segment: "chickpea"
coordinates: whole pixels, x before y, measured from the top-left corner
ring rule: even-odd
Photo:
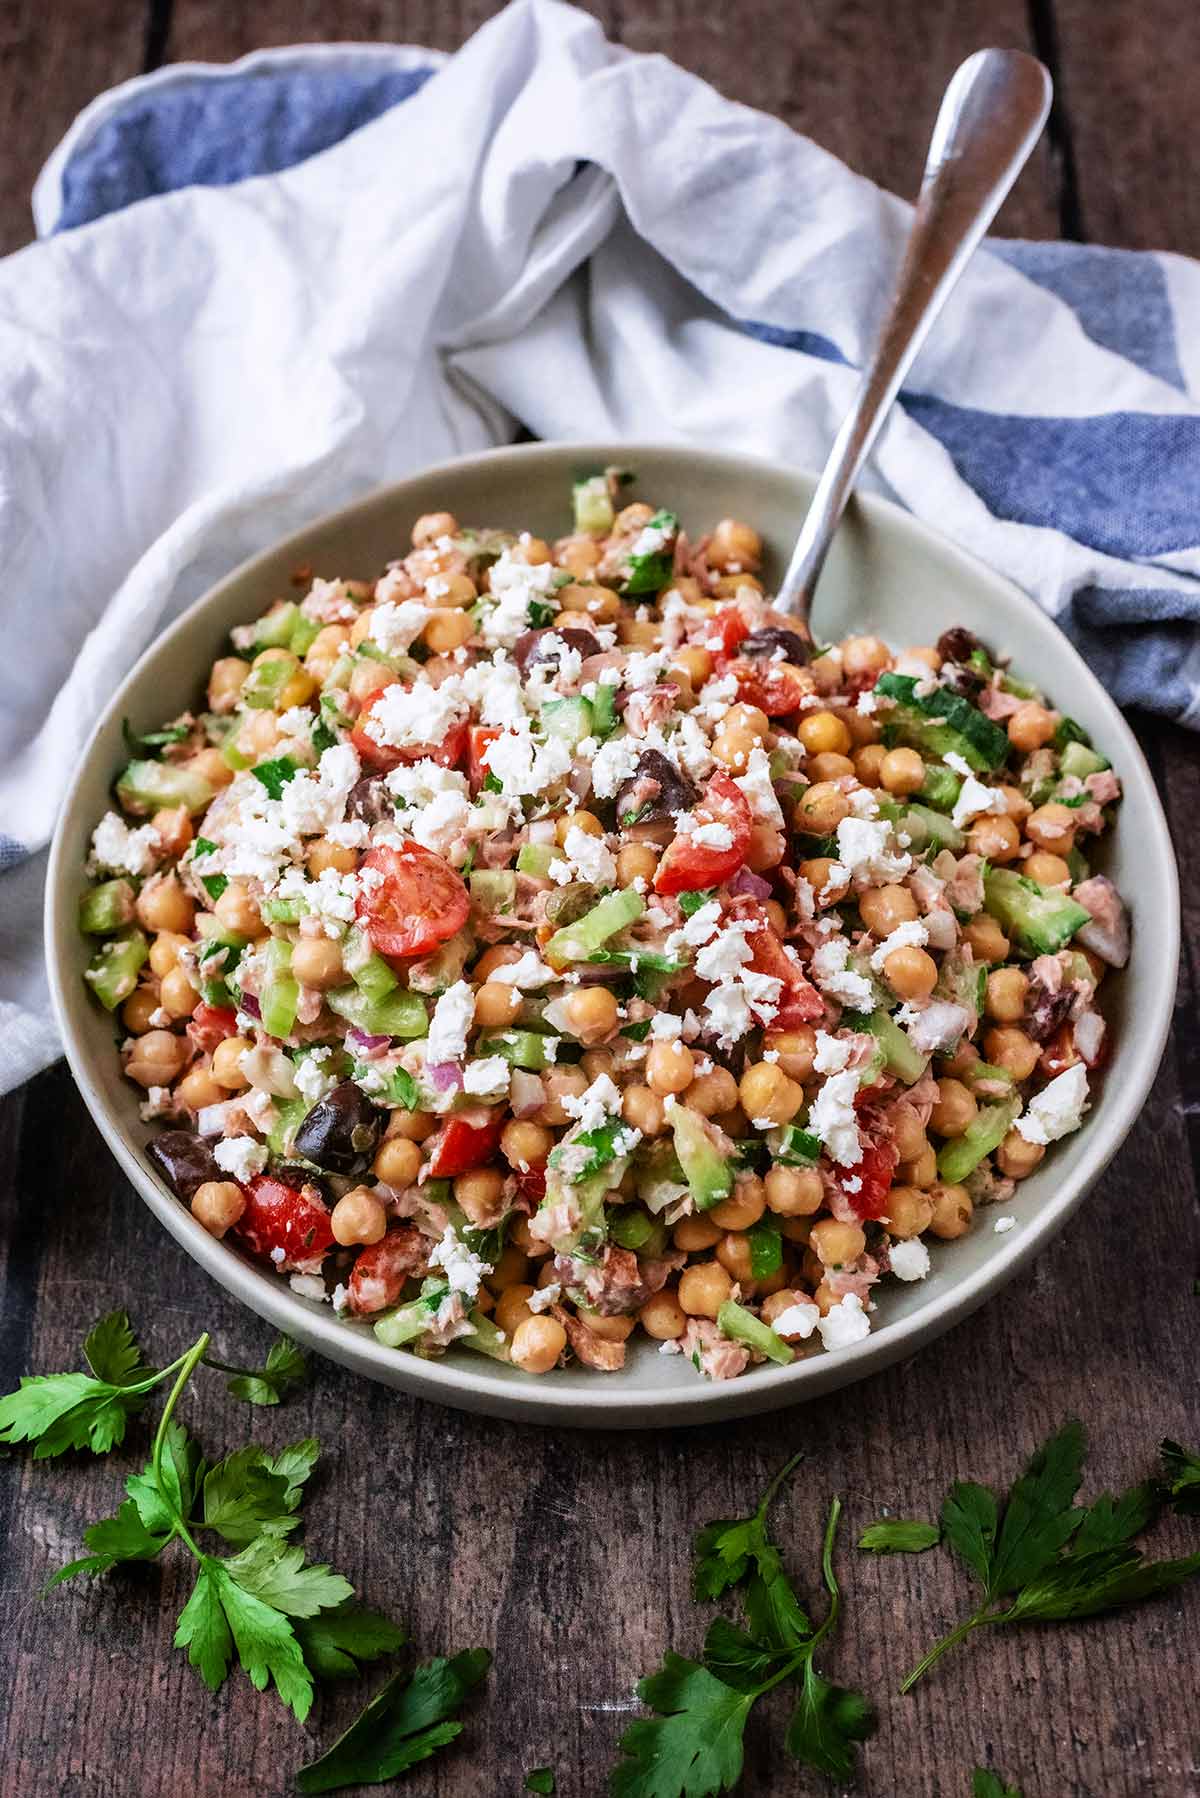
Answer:
[[[567,1346],[566,1332],[558,1320],[546,1315],[531,1315],[519,1324],[513,1334],[510,1347],[510,1358],[515,1365],[532,1374],[542,1374],[552,1370]]]
[[[845,756],[851,747],[850,734],[844,722],[833,712],[824,710],[808,712],[800,719],[796,734],[808,754],[833,753]]]
[[[593,537],[585,535],[576,535],[558,540],[555,556],[556,564],[568,572],[577,580],[585,580],[594,573],[602,557],[602,550],[599,542]]]
[[[209,678],[207,697],[209,710],[221,716],[234,710],[246,679],[250,671],[250,664],[239,657],[231,656],[218,659],[213,665]]]
[[[616,859],[618,883],[623,888],[631,886],[639,878],[648,884],[652,882],[658,865],[658,854],[651,845],[643,843],[627,843],[619,851]]]
[[[915,921],[919,910],[914,896],[907,888],[897,884],[889,884],[878,888],[869,888],[859,896],[859,911],[864,925],[880,940],[886,939],[901,923]]]
[[[441,511],[419,516],[411,528],[411,540],[413,547],[419,549],[434,545],[441,537],[454,537],[460,534],[459,522],[453,514],[447,511]]]
[[[989,1063],[1010,1073],[1018,1083],[1027,1079],[1036,1068],[1040,1055],[1040,1046],[1018,1028],[1011,1025],[997,1025],[987,1031],[984,1040],[984,1052]]]
[[[656,1137],[662,1133],[665,1121],[665,1113],[661,1097],[647,1086],[636,1084],[626,1088],[622,1096],[622,1115],[626,1122],[641,1132],[644,1137]]]
[[[178,964],[181,953],[190,947],[188,939],[178,932],[159,932],[150,948],[148,958],[150,970],[161,979]]]
[[[828,696],[836,692],[841,683],[842,673],[840,653],[835,651],[816,658],[810,663],[810,673],[814,680],[817,692]]]
[[[749,1229],[761,1218],[766,1207],[765,1186],[758,1176],[750,1175],[737,1178],[730,1196],[709,1209],[706,1216],[723,1231],[741,1232]]]
[[[765,901],[765,908],[767,915],[768,921],[777,934],[781,936],[785,935],[787,930],[787,916],[781,903],[773,899]]]
[[[522,532],[511,553],[513,560],[532,566],[544,565],[552,561],[552,553],[549,545],[546,541],[527,532]]]
[[[929,1228],[930,1232],[941,1240],[953,1240],[964,1235],[970,1226],[973,1213],[973,1204],[965,1188],[961,1185],[936,1183],[928,1190],[933,1212]]]
[[[248,938],[254,938],[263,934],[264,929],[258,904],[241,882],[231,880],[214,904],[214,912],[225,929]]]
[[[1029,1142],[1014,1128],[1008,1132],[996,1153],[997,1164],[1002,1174],[1015,1180],[1024,1179],[1036,1168],[1045,1155],[1045,1145]]]
[[[122,1005],[121,1020],[132,1035],[141,1035],[151,1029],[150,1017],[159,1009],[158,996],[150,986],[138,986]]]
[[[246,1208],[246,1198],[240,1186],[232,1180],[203,1182],[196,1190],[190,1202],[191,1213],[208,1233],[219,1239],[239,1221]]]
[[[210,1069],[201,1063],[196,1063],[180,1078],[175,1089],[175,1097],[190,1109],[197,1112],[207,1107],[224,1101],[228,1095],[212,1078]]]
[[[1019,969],[1012,967],[1000,967],[987,975],[985,1006],[986,1015],[1000,1023],[1015,1023],[1023,1016],[1029,982],[1028,977]]]
[[[494,1321],[505,1336],[511,1338],[515,1331],[524,1320],[534,1315],[529,1308],[528,1301],[535,1289],[526,1283],[520,1281],[505,1288],[495,1302]]]
[[[1040,748],[1050,742],[1055,732],[1057,720],[1055,714],[1036,702],[1029,702],[1022,705],[1008,718],[1007,734],[1014,748],[1023,753],[1028,753]]]
[[[763,874],[777,867],[783,860],[786,847],[786,840],[782,832],[767,822],[756,822],[752,825],[744,857],[746,865],[752,872]]]
[[[810,1243],[823,1267],[846,1267],[857,1261],[865,1253],[866,1242],[865,1234],[860,1225],[840,1222],[832,1218],[824,1218],[813,1224],[810,1236]]]
[[[320,838],[313,842],[307,850],[306,862],[309,873],[316,878],[326,871],[331,869],[339,873],[349,873],[357,868],[357,855],[355,849],[332,842],[327,838]]]
[[[544,1164],[553,1145],[553,1138],[547,1129],[529,1120],[512,1119],[505,1125],[500,1138],[500,1150],[511,1167],[522,1170]]]
[[[527,1285],[529,1258],[520,1245],[514,1240],[506,1244],[489,1275],[485,1276],[485,1284],[498,1297],[514,1285]],[[542,1248],[538,1252],[543,1255],[547,1252]]]
[[[673,660],[668,670],[669,673],[680,672],[685,674],[694,690],[698,691],[712,676],[714,664],[711,652],[703,646],[686,644],[673,652]]]
[[[914,945],[907,945],[891,952],[883,962],[884,975],[894,992],[904,1000],[927,996],[932,993],[938,978],[937,964],[926,951]]]
[[[653,1042],[646,1059],[646,1082],[652,1091],[662,1097],[683,1092],[690,1085],[694,1075],[694,1057],[690,1049],[679,1039]]]
[[[460,1174],[453,1179],[453,1197],[474,1225],[487,1228],[496,1221],[503,1198],[504,1176],[498,1168],[484,1167]]]
[[[908,662],[920,662],[933,673],[938,673],[942,665],[942,659],[936,648],[928,646],[915,646],[902,651],[902,659]]]
[[[446,608],[434,610],[422,629],[422,637],[427,646],[436,653],[449,653],[465,645],[474,633],[474,624],[469,614],[463,610]]]
[[[606,1341],[615,1342],[625,1341],[636,1327],[636,1318],[627,1314],[607,1315],[580,1307],[577,1314],[594,1336]],[[547,1272],[553,1276],[553,1268],[548,1268]]]
[[[763,1042],[763,1050],[779,1057],[775,1065],[792,1080],[802,1083],[812,1075],[816,1049],[815,1032],[812,1026],[802,1024],[788,1031],[766,1033]]]
[[[1036,851],[1025,859],[1021,872],[1042,887],[1068,886],[1071,882],[1071,871],[1068,862],[1059,855],[1045,851]]]
[[[188,1045],[184,1039],[164,1029],[152,1029],[137,1038],[125,1066],[126,1076],[147,1089],[153,1086],[169,1086],[176,1079],[188,1057]]]
[[[796,804],[792,822],[797,830],[811,835],[829,835],[835,832],[842,821],[851,814],[850,797],[833,783],[828,781],[818,781],[804,790]]]
[[[714,591],[718,598],[735,599],[745,589],[762,595],[764,589],[761,580],[754,575],[743,573],[729,573],[716,576],[714,584]]]
[[[372,1163],[372,1173],[377,1180],[395,1189],[405,1189],[416,1181],[421,1163],[421,1152],[417,1143],[403,1136],[387,1135],[378,1147]]]
[[[766,1205],[773,1213],[786,1217],[810,1216],[819,1211],[824,1201],[823,1183],[816,1169],[798,1169],[774,1164],[765,1176],[764,1183]]]
[[[387,1215],[377,1196],[367,1188],[361,1186],[351,1189],[338,1200],[331,1213],[330,1225],[335,1241],[343,1246],[370,1245],[382,1240],[387,1228]]]
[[[920,1157],[928,1146],[926,1134],[919,1113],[909,1107],[898,1107],[892,1114],[893,1126],[893,1140],[901,1161],[911,1161]]]
[[[167,931],[185,935],[192,929],[195,911],[194,902],[184,890],[176,875],[172,873],[155,875],[146,881],[138,895],[135,906],[137,918],[144,928],[152,932]]]
[[[515,1020],[521,1008],[521,995],[515,987],[508,983],[488,981],[476,990],[475,1021],[481,1028],[504,1028]]]
[[[178,966],[163,977],[160,988],[160,1005],[176,1020],[190,1017],[199,1003],[200,997],[198,990],[182,967]]]
[[[738,1102],[738,1086],[732,1075],[724,1068],[714,1067],[709,1073],[698,1076],[689,1089],[687,1101],[688,1107],[706,1117],[712,1117],[728,1111]]]
[[[937,1177],[936,1156],[931,1146],[927,1142],[925,1148],[912,1161],[899,1163],[897,1175],[900,1184],[926,1190],[932,1187]]]
[[[473,606],[479,594],[475,582],[464,573],[448,573],[432,578],[426,590],[429,597],[435,599],[440,608],[461,609]]]
[[[860,680],[867,675],[875,678],[892,665],[892,654],[886,643],[876,636],[867,635],[846,638],[841,645],[842,670],[846,678]]]
[[[842,866],[832,857],[818,857],[800,862],[798,872],[812,886],[816,907],[823,908],[838,903],[848,890],[849,878]]]
[[[565,1125],[572,1121],[562,1102],[565,1097],[580,1098],[590,1083],[581,1068],[564,1067],[548,1070],[542,1077],[547,1096],[546,1102],[539,1110],[536,1121],[546,1125]]]
[[[971,851],[983,858],[998,864],[1005,864],[1015,859],[1020,849],[1020,831],[1015,821],[1005,815],[986,815],[974,821],[968,832],[968,844]]]
[[[764,1299],[761,1309],[762,1320],[774,1328],[778,1319],[791,1308],[812,1303],[805,1292],[785,1286]],[[797,1341],[802,1340],[798,1332],[785,1331],[781,1333],[785,1341]]]
[[[795,1244],[807,1245],[812,1223],[811,1216],[804,1215],[800,1216],[781,1216],[780,1231],[785,1240]]]
[[[555,820],[556,837],[560,846],[565,844],[566,840],[572,829],[578,829],[590,837],[601,838],[605,835],[604,825],[591,811],[578,810],[572,813],[562,813]]]
[[[971,947],[975,960],[979,962],[996,963],[1003,962],[1009,954],[1010,944],[997,921],[988,914],[980,912],[963,927],[963,940]]]
[[[372,606],[360,613],[349,630],[348,643],[351,648],[356,648],[371,638],[375,608]]]
[[[831,752],[821,752],[809,757],[807,771],[813,780],[820,783],[837,781],[853,778],[854,766],[852,759],[847,755]]]
[[[246,1038],[235,1036],[223,1039],[213,1051],[211,1067],[212,1076],[216,1084],[227,1091],[241,1091],[250,1083],[240,1065],[242,1056],[253,1046]]]
[[[930,1117],[930,1127],[943,1138],[959,1137],[977,1115],[978,1108],[974,1096],[962,1082],[952,1077],[938,1079],[938,1097],[933,1106]]]
[[[521,951],[512,945],[494,945],[483,952],[474,966],[473,977],[479,983],[489,981],[498,968],[513,965],[520,957]]]
[[[672,1240],[675,1247],[688,1253],[695,1253],[713,1247],[721,1238],[724,1232],[706,1213],[683,1217],[673,1228]]]
[[[609,987],[597,985],[577,988],[568,994],[563,1003],[563,1013],[567,1028],[578,1040],[586,1044],[593,1044],[607,1041],[616,1031],[618,1023],[618,999]]]
[[[296,980],[303,986],[322,992],[346,982],[341,944],[325,936],[300,938],[293,948],[291,968]]]
[[[165,854],[175,857],[181,856],[192,840],[193,834],[190,818],[186,806],[180,805],[172,808],[164,808],[155,813],[151,819],[152,826],[159,839]]]
[[[399,677],[395,672],[375,660],[365,659],[356,663],[351,674],[348,689],[349,697],[365,710],[370,702],[378,693],[394,684],[398,684]],[[239,747],[245,747],[239,737]],[[271,715],[266,714],[268,721]]]
[[[735,1231],[724,1235],[716,1246],[715,1251],[717,1259],[734,1281],[745,1291],[753,1289],[755,1285],[752,1271],[750,1238],[745,1232]]]
[[[939,1057],[941,1070],[945,1075],[970,1082],[980,1061],[979,1050],[965,1038],[961,1038],[952,1052]]]
[[[716,1260],[692,1265],[686,1268],[681,1275],[678,1288],[678,1301],[683,1311],[690,1316],[697,1316],[715,1319],[721,1305],[731,1297],[733,1282],[728,1271]]]
[[[880,769],[888,753],[882,743],[870,742],[855,751],[852,760],[855,775],[863,785],[872,788],[878,787],[880,783]]]
[[[899,747],[887,752],[880,765],[879,774],[880,783],[890,794],[903,796],[918,792],[925,780],[925,764],[920,754],[911,748]]]
[[[922,1235],[929,1227],[933,1217],[933,1202],[929,1193],[911,1186],[892,1186],[887,1195],[887,1208],[886,1225],[889,1235],[896,1240],[908,1240]]]
[[[686,1326],[687,1318],[674,1292],[664,1289],[652,1295],[638,1313],[638,1320],[648,1335],[658,1341],[674,1340],[683,1335]]]
[[[323,685],[328,680],[335,664],[351,640],[351,632],[343,625],[334,624],[323,627],[310,645],[304,659],[304,667],[313,678]]]
[[[746,1069],[739,1084],[740,1102],[751,1121],[767,1120],[776,1125],[787,1123],[803,1105],[803,1089],[775,1063],[759,1062]]]
[[[1035,809],[1025,821],[1025,834],[1038,848],[1064,855],[1069,854],[1074,845],[1076,826],[1076,814],[1072,809],[1058,802],[1052,801]]]
[[[717,524],[708,542],[707,559],[709,565],[724,573],[756,573],[761,566],[763,549],[761,535],[749,525],[735,519],[725,518]]]
[[[425,1141],[438,1128],[438,1121],[433,1114],[425,1111],[398,1108],[391,1111],[385,1131],[385,1140],[390,1141],[398,1138],[418,1143]]]
[[[616,594],[604,586],[571,583],[561,588],[558,595],[561,608],[565,611],[586,613],[589,617],[599,622],[612,623],[622,616],[622,603]]]

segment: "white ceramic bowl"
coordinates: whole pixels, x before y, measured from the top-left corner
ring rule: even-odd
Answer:
[[[1115,1050],[1084,1128],[1054,1148],[1008,1206],[1018,1224],[999,1236],[985,1211],[965,1239],[933,1247],[933,1272],[920,1284],[884,1286],[870,1337],[846,1351],[816,1354],[785,1369],[762,1366],[731,1382],[711,1385],[680,1360],[642,1342],[619,1375],[574,1368],[536,1379],[459,1348],[427,1362],[380,1346],[367,1325],[345,1323],[201,1228],[151,1169],[142,1151],[153,1130],[138,1120],[138,1092],[121,1078],[111,1019],[92,1003],[81,978],[88,952],[75,924],[91,830],[110,802],[109,786],[123,762],[121,717],[147,729],[191,704],[232,625],[255,617],[304,563],[327,575],[370,576],[408,545],[411,522],[421,513],[448,508],[465,521],[531,529],[552,539],[568,527],[571,480],[617,459],[638,472],[637,494],[677,511],[693,535],[730,514],[760,527],[769,546],[768,582],[780,572],[814,486],[813,477],[749,458],[663,446],[530,445],[445,463],[329,517],[238,569],[186,612],[145,654],[113,697],[86,748],[58,825],[49,867],[45,931],[55,1008],[74,1077],[106,1141],[156,1217],[219,1284],[299,1341],[378,1381],[462,1408],[546,1423],[630,1427],[675,1425],[759,1412],[829,1392],[900,1359],[954,1325],[1021,1272],[1071,1215],[1127,1134],[1153,1081],[1170,1023],[1178,958],[1178,885],[1168,831],[1146,763],[1119,711],[1058,629],[1017,589],[885,501],[865,497],[852,506],[835,543],[820,588],[814,623],[826,640],[867,629],[898,645],[931,642],[950,624],[965,624],[1022,668],[1090,731],[1122,777],[1125,797],[1103,863],[1132,906],[1135,947],[1130,969],[1105,983],[1104,1002]]]

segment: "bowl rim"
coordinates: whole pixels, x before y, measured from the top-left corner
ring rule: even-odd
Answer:
[[[315,1306],[211,1236],[149,1170],[91,1071],[90,1057],[71,1020],[60,932],[72,916],[80,871],[67,848],[68,829],[103,733],[128,705],[148,666],[228,591],[304,545],[314,532],[354,526],[357,518],[391,502],[401,506],[411,486],[517,462],[603,465],[668,457],[733,469],[747,477],[816,479],[814,472],[738,452],[699,449],[681,442],[537,442],[470,453],[417,469],[313,520],[239,563],[152,639],[107,702],[88,735],[59,812],[50,848],[45,891],[44,928],[52,1008],[73,1078],[108,1147],[149,1208],[192,1258],[228,1292],[276,1327],[357,1372],[412,1395],[526,1422],[602,1427],[653,1427],[705,1422],[786,1407],[880,1371],[962,1320],[1016,1276],[1066,1223],[1126,1138],[1153,1084],[1170,1030],[1179,959],[1180,903],[1177,867],[1165,815],[1146,759],[1121,711],[1063,632],[1062,648],[1102,712],[1126,782],[1135,769],[1144,786],[1158,849],[1170,874],[1155,916],[1155,954],[1142,953],[1139,976],[1152,987],[1153,1030],[1141,1036],[1133,1074],[1117,1091],[1108,1086],[1071,1179],[977,1268],[904,1317],[883,1324],[858,1344],[781,1368],[758,1367],[747,1380],[638,1391],[597,1378],[595,1391],[557,1393],[553,1381],[504,1382],[459,1360],[423,1360],[388,1349],[323,1307]],[[857,493],[849,511],[907,540],[916,551],[955,564],[976,588],[991,584],[1041,627],[1053,619],[1013,582],[883,495]]]

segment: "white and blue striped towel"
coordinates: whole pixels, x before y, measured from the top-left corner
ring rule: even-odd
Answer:
[[[909,209],[779,123],[726,100],[667,61],[614,48],[590,17],[550,0],[519,0],[450,59],[416,48],[306,47],[257,55],[226,68],[178,65],[104,95],[78,120],[40,178],[34,197],[39,242],[0,265],[0,776],[0,1091],[55,1054],[40,960],[38,905],[45,845],[81,742],[119,677],[166,619],[247,554],[354,495],[434,460],[507,440],[523,425],[542,438],[675,437],[820,465],[846,405],[900,255]],[[1200,268],[1185,259],[1060,245],[996,243],[974,260],[880,441],[870,479],[1019,583],[1060,620],[1118,698],[1196,725],[1200,708]]]

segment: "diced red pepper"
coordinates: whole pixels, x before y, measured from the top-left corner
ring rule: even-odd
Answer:
[[[494,1158],[505,1118],[501,1107],[493,1111],[474,1111],[451,1116],[433,1139],[430,1148],[429,1173],[431,1177],[449,1177],[474,1170]]]
[[[883,1218],[887,1212],[887,1194],[891,1187],[898,1160],[898,1151],[890,1139],[866,1144],[860,1162],[851,1168],[837,1168],[837,1177],[849,1206],[861,1221]],[[859,1185],[852,1191],[845,1183],[857,1179]]]
[[[358,1315],[370,1315],[388,1308],[399,1300],[406,1282],[415,1275],[426,1271],[431,1243],[412,1224],[392,1227],[377,1243],[362,1249],[346,1282],[350,1310]]]
[[[785,663],[757,662],[744,658],[734,658],[721,669],[722,675],[732,675],[737,683],[739,701],[759,708],[769,718],[783,717],[797,711],[804,697],[812,691],[812,679],[792,665]]]
[[[733,656],[741,642],[751,634],[750,627],[735,602],[718,608],[711,617],[705,636],[705,646],[721,657]]]
[[[280,1272],[317,1272],[333,1240],[329,1209],[314,1186],[294,1187],[271,1175],[261,1174],[242,1187],[247,1199],[246,1209],[234,1229],[251,1253],[264,1260],[271,1260]],[[282,1260],[272,1255],[275,1250],[283,1250]]]
[[[202,1002],[196,1008],[187,1024],[187,1036],[196,1050],[201,1053],[211,1053],[221,1041],[237,1034],[236,1012],[233,1008],[213,1006]]]

